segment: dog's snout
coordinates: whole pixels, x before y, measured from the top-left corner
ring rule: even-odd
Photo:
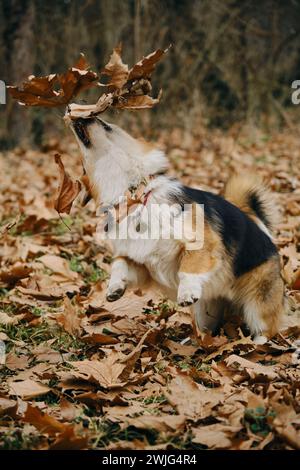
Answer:
[[[91,142],[88,130],[88,126],[93,122],[94,122],[94,118],[89,118],[85,119],[80,117],[72,120],[72,124],[75,132],[76,132],[76,134],[80,140],[86,147],[90,147],[91,146]]]

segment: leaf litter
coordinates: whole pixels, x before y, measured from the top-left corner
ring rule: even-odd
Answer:
[[[300,262],[298,253],[300,212],[298,207],[300,184],[297,163],[299,156],[297,137],[285,132],[267,140],[258,135],[252,142],[247,136],[200,130],[200,134],[187,140],[179,129],[161,134],[160,139],[171,160],[172,170],[187,184],[204,187],[219,193],[232,170],[247,171],[252,167],[268,179],[282,212],[282,219],[275,240],[281,253],[282,267],[290,308],[281,332],[265,345],[254,344],[240,318],[227,318],[217,336],[207,334],[196,338],[189,313],[166,300],[156,287],[128,291],[120,300],[110,304],[105,298],[105,286],[109,275],[111,254],[108,246],[97,241],[95,231],[97,222],[93,200],[85,208],[73,207],[71,214],[61,219],[54,208],[52,196],[57,190],[57,167],[50,157],[59,152],[74,181],[80,179],[81,166],[77,148],[72,142],[60,143],[52,151],[22,150],[22,159],[18,149],[1,153],[1,183],[0,338],[6,345],[6,362],[0,365],[0,448],[70,449],[100,448],[259,449],[298,449],[300,444],[300,375],[299,338],[300,289],[298,281]],[[112,86],[121,85],[129,72],[115,76],[113,64],[119,60],[116,56],[107,70]]]

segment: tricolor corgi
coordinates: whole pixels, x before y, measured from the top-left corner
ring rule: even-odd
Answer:
[[[114,257],[107,293],[107,300],[115,301],[123,295],[128,285],[143,283],[149,276],[167,290],[170,298],[176,299],[179,305],[191,305],[197,327],[201,331],[216,331],[226,304],[233,310],[239,310],[256,341],[271,337],[278,332],[285,308],[284,285],[281,277],[279,256],[272,239],[272,232],[276,211],[269,193],[258,177],[250,176],[233,176],[226,185],[224,198],[209,192],[186,187],[179,181],[167,176],[168,162],[164,152],[134,138],[115,124],[108,123],[98,117],[84,119],[68,120],[82,152],[84,167],[89,181],[91,193],[98,207],[109,207],[119,208],[121,198],[135,191],[139,192],[132,218],[136,232],[127,237],[112,239]],[[177,220],[184,219],[194,206],[201,208],[202,220],[201,224],[202,244],[193,246],[193,239],[186,237],[140,237],[140,222],[146,220],[143,214],[156,206],[175,207]],[[164,218],[161,219],[161,227],[165,226]],[[194,224],[194,215],[191,219],[192,229]],[[138,223],[134,213],[139,213]],[[116,223],[125,223],[123,218]],[[125,219],[132,216],[126,214]]]

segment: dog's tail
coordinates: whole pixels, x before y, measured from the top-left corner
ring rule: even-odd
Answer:
[[[225,188],[225,198],[238,207],[256,221],[256,223],[258,218],[271,233],[278,222],[278,213],[271,194],[267,187],[264,184],[261,178],[253,174],[247,175],[233,175],[229,180]]]

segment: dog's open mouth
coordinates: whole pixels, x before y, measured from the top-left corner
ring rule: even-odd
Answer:
[[[81,141],[86,147],[90,147],[91,146],[91,142],[89,136],[88,129],[88,125],[92,123],[94,119],[87,119],[79,118],[74,121],[73,122],[73,126],[76,133],[78,137]]]

